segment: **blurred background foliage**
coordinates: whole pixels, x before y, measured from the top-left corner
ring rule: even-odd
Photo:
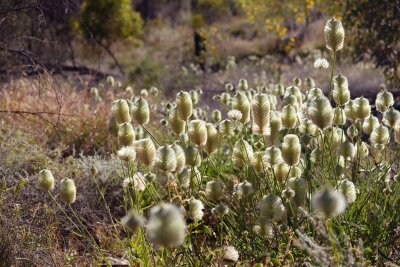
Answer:
[[[234,57],[236,63],[251,56],[262,57],[266,55],[277,57],[278,62],[296,62],[296,56],[306,56],[323,47],[323,37],[319,27],[326,18],[333,16],[343,20],[346,30],[346,49],[340,59],[341,61],[371,63],[384,72],[387,84],[395,89],[399,84],[399,0],[370,1],[296,0],[291,1],[265,0],[85,0],[5,0],[0,2],[0,50],[3,55],[0,60],[2,78],[6,79],[10,73],[18,75],[22,73],[33,75],[45,71],[56,73],[74,71],[80,74],[95,73],[102,78],[105,74],[124,75],[120,78],[129,82],[136,80],[139,87],[143,87],[164,82],[169,70],[175,72],[192,64],[199,65],[203,73],[214,73],[225,69],[229,58]]]

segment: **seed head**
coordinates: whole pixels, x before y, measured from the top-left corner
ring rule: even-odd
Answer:
[[[211,118],[214,123],[217,123],[221,121],[222,116],[220,111],[216,109],[217,110],[213,110],[211,114]]]
[[[239,120],[240,122],[244,124],[248,122],[250,119],[250,108],[251,108],[249,100],[245,93],[241,92],[240,92],[236,94],[233,100],[233,105],[232,105],[234,109],[239,110],[242,114],[241,120],[240,118]]]
[[[301,147],[299,139],[297,135],[292,134],[288,134],[283,138],[282,151],[282,156],[285,162],[290,166],[295,166],[299,163],[301,151]]]
[[[185,149],[186,164],[189,166],[194,167],[199,167],[201,164],[202,159],[201,154],[196,146],[190,145]]]
[[[175,206],[171,204],[166,203],[162,203],[162,204],[152,207],[150,211],[150,216],[148,222],[146,226],[147,231],[147,235],[150,241],[154,244],[160,246],[174,247],[182,245],[185,237],[186,227],[186,223],[179,209]]]
[[[370,139],[371,144],[376,145],[386,145],[389,141],[390,138],[389,131],[386,127],[380,124],[379,126],[375,127],[371,134]]]
[[[369,117],[371,113],[371,108],[368,99],[367,99],[362,96],[363,97],[356,98],[355,100],[356,104],[356,108],[355,111],[357,119],[361,119],[361,120],[365,119]]]
[[[315,210],[321,211],[326,218],[332,218],[343,213],[346,207],[346,202],[345,198],[341,192],[332,189],[327,186],[314,194],[312,198],[312,203]]]
[[[128,122],[121,124],[119,127],[118,135],[118,139],[120,146],[131,146],[133,143],[135,139],[135,133],[132,125]]]
[[[153,142],[152,142],[150,138],[145,138],[134,142],[134,146],[136,151],[136,157],[139,162],[149,167],[154,165],[156,154],[156,149]]]
[[[283,127],[288,129],[292,129],[296,127],[298,122],[298,118],[296,108],[289,104],[289,105],[284,106],[282,110],[281,122]]]
[[[215,217],[219,217],[220,218],[227,214],[229,211],[229,207],[224,204],[220,204],[218,205],[211,210],[211,212]]]
[[[265,197],[261,200],[260,207],[260,217],[264,219],[279,222],[283,220],[285,216],[285,208],[280,197],[270,194],[271,195],[263,196]]]
[[[188,217],[189,218],[195,221],[201,220],[203,218],[204,212],[203,213],[204,206],[201,200],[200,200],[192,198],[188,201],[187,215]]]
[[[251,114],[252,120],[252,126],[253,132],[259,135],[270,135],[270,129],[269,125],[270,121],[269,115],[270,111],[270,103],[267,95],[265,94],[259,94],[255,95],[252,101],[252,110]]]
[[[236,168],[240,169],[247,165],[252,165],[254,160],[254,152],[252,147],[251,147],[247,141],[243,140],[240,140],[235,143],[233,150],[232,160]]]
[[[121,148],[117,151],[117,156],[122,160],[128,162],[133,162],[136,158],[136,152],[134,147],[132,146],[125,146]]]
[[[171,172],[175,171],[177,164],[177,160],[176,156],[175,151],[171,146],[162,146],[157,149],[155,160],[155,166],[161,170],[165,172]]]
[[[45,169],[41,171],[40,171],[38,176],[37,185],[40,189],[42,189],[46,191],[52,191],[54,188],[55,184],[55,180],[51,171],[46,169]]]
[[[237,87],[239,91],[247,91],[248,89],[248,84],[246,79],[240,79],[238,84]]]
[[[356,119],[358,118],[357,113],[358,108],[357,105],[358,103],[354,100],[351,100],[345,105],[345,109],[346,117],[352,121],[358,120]]]
[[[363,126],[362,124],[363,130],[363,132],[369,135],[370,134],[372,133],[375,127],[379,126],[379,121],[375,116],[371,115],[363,121]]]
[[[141,98],[139,98],[133,103],[131,112],[133,120],[134,121],[140,125],[144,125],[148,123],[150,119],[150,109],[148,103],[145,99]]]
[[[180,135],[184,133],[185,131],[186,122],[184,120],[180,119],[177,113],[176,108],[175,106],[174,108],[172,108],[169,114],[169,120],[170,126],[172,130],[175,134]]]
[[[377,94],[376,102],[375,102],[377,110],[383,113],[389,108],[394,105],[394,101],[393,94],[389,92],[384,88]]]
[[[350,181],[346,179],[339,183],[339,187],[338,188],[345,198],[346,202],[346,204],[350,204],[354,202],[356,199],[356,189],[354,184]]]
[[[174,171],[174,173],[178,174],[182,172],[186,164],[186,158],[185,153],[181,146],[176,144],[175,143],[172,147],[175,153],[176,161],[176,167]]]
[[[326,23],[324,30],[326,45],[329,50],[333,52],[336,52],[342,49],[344,44],[345,32],[343,27],[341,21],[334,18],[330,19]]]
[[[306,203],[307,193],[308,192],[305,180],[302,178],[289,178],[288,183],[288,188],[289,188],[294,191],[295,194],[293,200],[297,207],[305,207]]]
[[[206,145],[207,141],[207,129],[206,124],[204,121],[200,120],[193,120],[189,122],[188,131],[188,135],[191,142],[196,145],[200,147],[202,147]]]
[[[333,119],[333,112],[332,107],[328,99],[324,96],[319,96],[309,101],[311,101],[306,112],[309,119],[316,125],[321,129],[324,129],[332,125]]]
[[[333,125],[338,125],[340,126],[345,124],[346,122],[346,115],[344,109],[343,109],[339,107],[335,107],[333,111],[334,114],[333,119]]]
[[[335,101],[335,102],[338,106],[342,106],[346,104],[350,101],[350,92],[348,88],[348,81],[346,77],[340,74],[339,75],[334,77],[333,82],[334,87],[333,92],[333,97]]]
[[[176,106],[177,114],[179,118],[185,121],[192,115],[193,109],[193,103],[190,95],[188,92],[184,92],[182,91],[177,94],[176,102]]]
[[[74,180],[67,178],[65,179],[63,179],[60,183],[60,195],[63,201],[64,201],[69,204],[72,204],[76,199],[76,187],[74,181]]]
[[[127,214],[121,219],[121,223],[123,227],[124,227],[128,230],[133,233],[137,233],[136,232],[139,228],[143,226],[144,222],[144,220],[143,216],[139,215],[135,210],[131,209],[132,210],[129,210]]]
[[[382,119],[383,124],[390,128],[394,129],[395,128],[399,126],[400,126],[400,112],[396,110],[392,107],[391,106],[388,110],[383,113],[383,121]]]
[[[205,151],[209,154],[210,154],[216,151],[219,145],[219,136],[218,132],[213,124],[209,123],[206,124],[207,134],[207,141],[205,147]]]
[[[220,181],[208,181],[206,185],[205,194],[206,198],[211,201],[216,202],[222,199],[223,198],[224,190],[224,184]]]
[[[283,162],[281,151],[278,147],[272,146],[267,149],[263,158],[263,159],[265,162],[267,164],[271,166],[275,166],[275,165]]]
[[[354,158],[356,152],[355,149],[354,145],[351,142],[347,141],[342,143],[341,143],[338,150],[339,150],[339,155],[343,156],[345,159],[349,159],[350,160]]]
[[[127,123],[129,123],[131,120],[130,111],[129,106],[127,100],[123,99],[117,99],[119,100],[115,100],[112,105],[112,114],[118,124]]]
[[[254,226],[253,227],[253,231],[258,235],[264,237],[272,237],[273,235],[273,227],[274,227],[271,221],[270,220],[263,217],[261,217],[257,219]]]
[[[317,69],[328,69],[329,67],[329,62],[324,58],[319,58],[315,60],[314,64],[314,68]]]

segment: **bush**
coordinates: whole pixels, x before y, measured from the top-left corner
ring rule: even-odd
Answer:
[[[81,27],[88,39],[94,39],[97,41],[109,43],[119,39],[127,39],[140,36],[142,32],[142,20],[139,14],[131,8],[131,1],[127,0],[85,0],[82,5],[82,14]]]

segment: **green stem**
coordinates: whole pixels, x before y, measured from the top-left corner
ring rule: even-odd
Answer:
[[[331,70],[330,81],[330,96],[329,100],[332,101],[332,97],[333,85],[333,77],[334,71],[336,60],[336,52],[333,52],[333,61]]]

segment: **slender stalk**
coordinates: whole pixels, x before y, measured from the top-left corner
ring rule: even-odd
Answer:
[[[330,82],[330,96],[329,100],[332,101],[332,97],[333,85],[333,77],[334,71],[336,60],[336,51],[334,51],[333,54],[333,60],[331,69]]]
[[[150,135],[153,140],[155,140],[158,145],[161,146],[160,142],[143,126],[145,125],[141,125],[142,128]]]

